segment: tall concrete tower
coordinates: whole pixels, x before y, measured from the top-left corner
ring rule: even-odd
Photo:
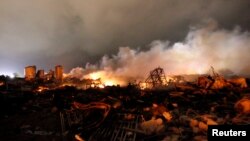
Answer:
[[[56,67],[55,65],[55,78],[56,80],[61,82],[63,79],[63,67],[61,65],[57,65]]]
[[[25,68],[25,80],[30,81],[35,79],[36,75],[36,66],[28,66],[26,67]]]

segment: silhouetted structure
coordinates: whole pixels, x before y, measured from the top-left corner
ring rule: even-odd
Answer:
[[[55,79],[54,78],[54,71],[52,70],[48,70],[50,71],[46,74],[45,75],[45,80],[48,81]]]
[[[44,70],[38,70],[36,76],[37,78],[42,80],[46,77],[45,76]]]
[[[63,67],[61,65],[57,65],[56,67],[55,65],[55,79],[60,82],[63,80]]]
[[[34,80],[36,76],[36,66],[28,66],[26,67],[25,68],[25,80],[28,81]]]
[[[151,71],[148,77],[145,82],[147,85],[147,87],[151,87],[153,88],[157,87],[161,87],[165,85],[167,81],[165,75],[163,68],[158,67],[158,68],[155,69]]]

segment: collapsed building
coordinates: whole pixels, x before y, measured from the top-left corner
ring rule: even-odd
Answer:
[[[40,87],[41,95],[34,92],[34,96],[26,96],[27,100],[20,99],[25,103],[12,101],[13,95],[4,95],[3,101],[10,107],[6,112],[10,109],[19,109],[16,114],[8,115],[0,121],[1,125],[0,130],[4,133],[0,134],[6,141],[12,136],[12,140],[38,140],[42,138],[45,140],[79,140],[77,141],[87,140],[91,141],[102,140],[114,141],[119,140],[128,140],[132,141],[141,140],[193,140],[195,141],[206,140],[208,125],[235,124],[249,124],[250,102],[249,95],[250,89],[247,88],[246,79],[240,78],[236,78],[227,79],[216,73],[209,75],[198,77],[194,83],[183,83],[184,79],[182,76],[172,76],[169,81],[162,68],[158,67],[150,72],[148,77],[145,82],[153,89],[139,89],[133,85],[129,85],[126,87],[120,87],[116,86],[100,88],[101,80],[81,79],[66,77],[64,81],[75,85],[52,88]],[[56,77],[56,72],[52,70],[48,73],[44,75],[44,79],[49,74],[51,78]],[[175,89],[160,89],[163,87],[168,87],[171,83],[177,84]],[[36,77],[42,78],[44,71],[38,71]],[[87,86],[83,89],[76,88],[76,84],[80,86]],[[230,89],[220,89],[226,87]],[[237,89],[231,89],[233,87],[237,87]],[[27,94],[22,92],[19,94]]]
[[[37,78],[43,80],[45,76],[45,74],[44,70],[38,70],[36,76]]]
[[[46,74],[45,75],[45,80],[48,81],[53,80],[55,75],[53,74],[55,74],[53,70],[48,70],[50,71]]]
[[[202,88],[209,89],[217,89],[230,88],[234,87],[247,88],[247,82],[246,78],[240,77],[236,77],[228,79],[224,78],[221,74],[220,76],[217,72],[216,73],[213,67],[211,67],[211,69],[212,75],[208,75],[199,77],[197,81],[197,85]]]

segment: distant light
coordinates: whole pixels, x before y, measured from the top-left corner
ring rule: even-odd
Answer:
[[[0,76],[1,75],[9,76],[10,78],[14,78],[14,73],[10,72],[0,72]]]

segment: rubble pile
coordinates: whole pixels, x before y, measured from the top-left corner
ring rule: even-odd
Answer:
[[[209,125],[236,124],[250,124],[250,90],[248,87],[246,79],[225,79],[222,77],[209,77],[203,76],[193,83],[174,83],[166,85],[166,88],[145,89],[141,89],[136,86],[131,84],[126,87],[114,86],[108,86],[104,88],[90,88],[85,90],[66,86],[51,90],[47,89],[42,91],[0,91],[1,114],[0,121],[0,138],[4,140],[63,140],[67,141],[78,140],[87,140],[91,141],[102,140],[114,141],[115,140],[127,140],[131,141],[140,140],[161,140],[168,141],[191,140],[198,141],[207,140],[207,131]]]
[[[75,133],[80,136],[85,140],[167,140],[206,140],[208,125],[235,124],[250,124],[249,107],[249,95],[250,89],[246,88],[234,89],[204,89],[197,86],[186,84],[184,88],[182,83],[180,86],[176,85],[176,89],[172,90],[157,89],[153,90],[138,90],[134,87],[121,88],[111,87],[102,90],[102,99],[100,96],[101,101],[103,102],[112,106],[109,114],[100,126],[95,128],[97,130],[83,128]],[[114,103],[119,103],[118,106],[113,106]]]

